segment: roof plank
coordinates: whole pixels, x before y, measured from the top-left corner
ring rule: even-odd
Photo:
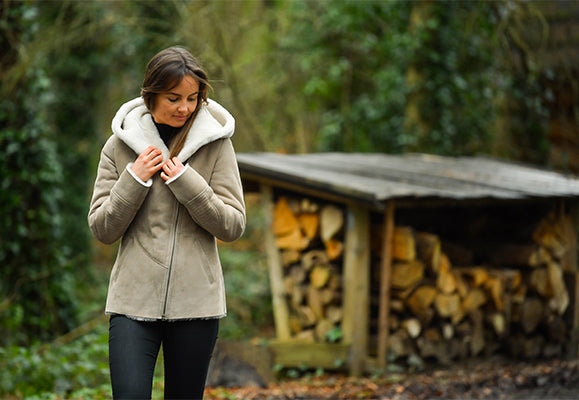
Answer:
[[[536,197],[579,197],[579,179],[550,171],[482,157],[448,157],[420,154],[395,155],[371,153],[320,153],[288,155],[272,153],[239,153],[238,160],[241,173],[305,186],[375,203],[398,198],[482,199],[486,198],[505,199],[522,199]]]

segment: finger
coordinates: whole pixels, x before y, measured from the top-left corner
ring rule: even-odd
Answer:
[[[173,157],[172,160],[174,164],[175,165],[179,167],[183,166],[183,165],[180,159],[176,157]]]

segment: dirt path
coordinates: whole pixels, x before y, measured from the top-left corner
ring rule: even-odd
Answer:
[[[206,399],[219,400],[253,399],[268,400],[369,399],[410,400],[445,399],[548,400],[579,399],[579,360],[564,361],[560,360],[527,363],[496,360],[474,361],[455,365],[445,369],[433,369],[417,373],[388,374],[378,377],[352,378],[335,374],[328,374],[318,377],[307,377],[279,382],[264,388],[255,388],[249,387],[229,389],[219,388],[208,388]]]

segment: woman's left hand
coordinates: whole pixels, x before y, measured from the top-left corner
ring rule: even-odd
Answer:
[[[183,170],[184,166],[180,160],[176,157],[173,157],[165,162],[162,168],[161,175],[160,173],[161,178],[166,181],[172,178],[177,175]]]

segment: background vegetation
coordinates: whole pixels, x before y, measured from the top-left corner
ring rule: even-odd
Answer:
[[[237,132],[233,139],[238,151],[312,152],[318,151],[401,152],[416,151],[450,155],[488,154],[544,165],[548,159],[546,132],[548,94],[539,85],[540,73],[528,59],[514,63],[512,53],[521,47],[513,17],[537,12],[531,2],[506,1],[488,2],[315,1],[187,1],[183,0],[100,2],[4,0],[0,5],[0,383],[0,393],[29,398],[78,393],[107,384],[106,325],[65,345],[55,339],[81,324],[101,316],[109,270],[115,249],[92,242],[86,223],[86,213],[100,148],[110,133],[109,123],[120,104],[139,95],[143,70],[150,57],[164,47],[180,44],[194,52],[213,77],[214,97],[236,116]],[[267,336],[271,323],[267,276],[259,240],[260,214],[254,199],[248,198],[250,227],[242,241],[222,247],[231,313],[223,326],[221,337],[246,338],[256,335]]]

